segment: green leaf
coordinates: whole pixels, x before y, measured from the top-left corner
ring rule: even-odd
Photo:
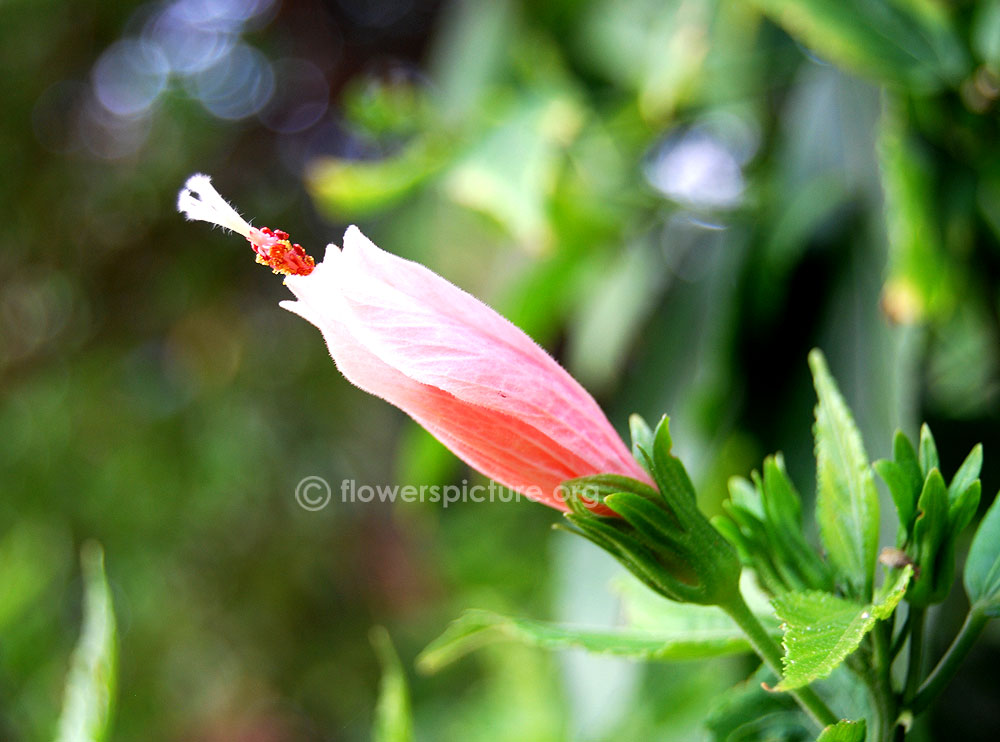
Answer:
[[[777,564],[777,556],[774,552],[763,521],[747,508],[738,504],[735,498],[722,504],[729,518],[718,516],[712,519],[713,525],[736,550],[741,563],[753,570],[767,591],[772,595],[784,593],[790,589],[781,564]],[[730,483],[731,492],[739,492],[735,477]]]
[[[903,544],[911,535],[918,501],[923,485],[924,478],[920,468],[916,452],[910,440],[901,430],[896,430],[893,442],[893,460],[878,460],[874,465],[876,471],[886,484],[894,501],[900,525],[899,545]]]
[[[84,588],[83,624],[80,637],[73,654],[64,692],[63,707],[59,721],[56,742],[101,742],[108,738],[117,682],[117,633],[111,595],[104,569],[104,554],[100,546],[93,542],[86,544],[81,554]]]
[[[374,627],[370,633],[370,640],[382,666],[382,675],[376,707],[372,736],[373,742],[413,742],[413,727],[410,696],[404,672],[388,633],[383,627]]]
[[[918,504],[918,513],[913,530],[913,543],[915,550],[915,561],[920,570],[910,586],[907,597],[910,602],[917,605],[926,605],[935,601],[938,578],[938,562],[942,547],[949,535],[948,500],[947,489],[943,479],[937,469],[932,469],[925,482]]]
[[[866,738],[866,721],[864,719],[857,721],[853,721],[843,720],[833,725],[826,727],[818,737],[816,742],[864,742]]]
[[[755,571],[763,586],[772,594],[777,594],[784,591],[784,585],[774,568],[767,553],[762,553],[754,539],[744,534],[737,522],[732,507],[732,503],[728,501],[723,503],[730,517],[716,516],[710,520],[712,524],[735,549],[741,563]]]
[[[956,540],[961,532],[965,529],[975,516],[981,497],[981,482],[977,479],[953,501],[949,504],[949,517],[952,541]]]
[[[975,535],[965,564],[964,579],[967,593],[972,603],[983,607],[987,615],[1000,618],[1000,495],[994,501],[981,522]]]
[[[930,473],[932,469],[939,469],[940,465],[939,456],[934,438],[929,426],[926,423],[921,426],[920,435],[918,459],[922,474],[926,478]]]
[[[736,548],[743,564],[753,569],[772,595],[794,590],[832,589],[829,568],[806,540],[802,529],[801,500],[785,469],[782,457],[778,455],[765,459],[762,477],[753,471],[753,482],[737,477],[729,480],[730,499],[722,504],[731,520],[724,518],[713,519],[713,524]]]
[[[815,410],[816,420],[814,429],[817,464],[817,517],[821,539],[837,572],[845,579],[855,596],[866,598],[870,595],[877,555],[879,522],[879,502],[873,476],[859,431],[831,375],[821,352],[814,349],[808,357],[819,402]]]
[[[806,540],[803,531],[801,497],[788,475],[781,454],[765,458],[761,485],[763,503],[768,523],[772,523],[771,537],[778,553],[782,554],[784,563],[798,574],[800,584],[810,587],[827,589],[831,588],[829,568]]]
[[[908,565],[891,581],[885,584],[872,604],[860,605],[826,592],[816,591],[789,593],[776,597],[772,602],[779,619],[785,624],[784,648],[784,677],[775,690],[784,691],[795,689],[827,676],[855,650],[877,621],[888,618],[903,597],[912,574],[912,567]]]
[[[902,469],[905,476],[917,492],[921,488],[923,478],[917,452],[908,436],[904,434],[902,430],[897,430],[893,442],[893,459]]]
[[[307,176],[309,188],[319,208],[330,217],[337,220],[367,215],[390,207],[409,195],[441,168],[445,160],[447,147],[431,145],[422,139],[417,139],[395,154],[378,160],[351,160],[336,158],[323,158],[312,163]]]
[[[689,604],[680,604],[666,599],[626,572],[610,582],[611,591],[620,598],[625,625],[630,630],[658,634],[666,627],[693,621],[700,623],[703,619],[712,624],[719,622],[727,626],[733,625],[727,613],[714,606],[700,606]],[[746,570],[741,577],[740,591],[752,612],[769,633],[780,636],[779,624],[771,605],[769,596],[761,590],[753,573]]]
[[[887,0],[753,0],[754,4],[801,41],[846,69],[873,77],[881,82],[898,84],[922,91],[933,91],[961,76],[967,63],[962,45],[944,14],[918,13]]]
[[[965,492],[969,490],[979,478],[983,461],[983,449],[982,444],[976,444],[950,482],[948,489],[948,502],[953,505]]]
[[[802,523],[801,499],[786,471],[783,458],[780,454],[766,458],[763,465],[763,474],[761,482],[763,493],[763,505],[769,519],[781,532],[801,533]]]
[[[763,497],[757,482],[748,480],[742,477],[731,477],[728,483],[731,504],[748,515],[752,515],[756,519],[761,520],[765,517],[764,510]]]
[[[482,646],[504,639],[516,641],[526,645],[554,650],[581,649],[588,652],[649,661],[700,659],[737,654],[751,651],[745,636],[733,621],[716,607],[677,603],[663,600],[662,621],[655,631],[632,628],[588,628],[506,616],[483,610],[468,610],[452,623],[442,635],[428,646],[417,658],[417,667],[424,672],[434,672]]]
[[[918,502],[919,514],[914,524],[910,551],[917,565],[917,575],[907,594],[907,600],[916,605],[928,605],[940,602],[946,598],[954,580],[956,540],[974,516],[980,500],[981,484],[978,477],[982,461],[982,447],[977,445],[968,456],[947,488],[937,468],[930,469]],[[933,447],[933,440],[928,433],[927,461],[937,460],[936,452],[930,452]]]

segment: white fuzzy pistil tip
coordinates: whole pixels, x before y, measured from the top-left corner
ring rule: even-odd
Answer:
[[[195,174],[188,178],[178,197],[177,208],[189,220],[198,220],[215,224],[240,234],[249,239],[251,227],[236,211],[213,187],[209,176],[202,174]]]

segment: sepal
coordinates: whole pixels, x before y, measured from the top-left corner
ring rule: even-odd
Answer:
[[[567,481],[564,486],[571,512],[566,516],[572,531],[587,538],[610,553],[647,585],[671,600],[709,605],[727,603],[737,594],[741,565],[735,550],[698,509],[693,485],[682,463],[672,455],[668,420],[665,416],[653,432],[633,418],[634,448],[657,484],[658,490],[628,478],[602,475]],[[594,504],[603,506],[619,517],[608,516],[595,511]]]
[[[632,441],[631,451],[634,458],[645,468],[644,457],[641,451],[651,451],[653,448],[653,432],[643,417],[635,413],[629,416],[630,433]],[[647,469],[651,477],[652,472]]]
[[[592,502],[596,504],[603,504],[605,499],[609,495],[624,492],[629,492],[649,498],[657,498],[658,494],[655,488],[643,482],[622,475],[612,474],[597,474],[564,481],[561,486],[563,496],[569,504],[575,501]]]

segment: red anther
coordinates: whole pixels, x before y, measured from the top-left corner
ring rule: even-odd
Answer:
[[[266,227],[262,227],[258,229],[252,229],[248,239],[257,255],[257,262],[271,267],[274,272],[286,275],[309,275],[315,267],[315,262],[298,243],[291,245],[288,233],[281,230],[272,230]]]

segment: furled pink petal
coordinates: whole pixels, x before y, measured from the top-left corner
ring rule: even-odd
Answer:
[[[649,482],[592,397],[572,377],[524,333],[486,305],[424,267],[380,250],[352,226],[345,235],[343,252],[332,246],[310,275],[287,277],[286,282],[299,301],[281,303],[320,328],[337,367],[354,384],[404,410],[471,466],[504,485],[560,509],[566,509],[556,490],[565,479],[600,473],[619,473]]]
[[[567,509],[558,490],[564,480],[600,473],[617,473],[652,483],[637,464],[592,397],[526,334],[481,302],[420,265],[382,251],[352,226],[346,233],[344,251],[331,245],[319,266],[284,231],[253,227],[213,188],[209,177],[199,174],[188,179],[178,197],[178,209],[190,219],[209,222],[241,234],[250,242],[260,262],[283,274],[297,300],[281,304],[318,326],[340,371],[354,384],[404,410],[471,466],[508,487],[560,509]]]

